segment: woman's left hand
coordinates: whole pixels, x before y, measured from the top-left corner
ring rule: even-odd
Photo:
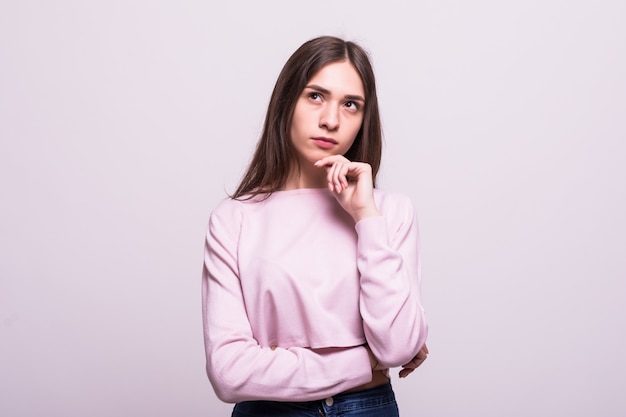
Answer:
[[[352,162],[340,155],[334,155],[322,159],[316,162],[314,166],[326,168],[328,187],[334,195],[344,210],[352,216],[355,222],[367,217],[378,216],[380,214],[374,202],[372,172],[370,164],[360,162]]]
[[[413,359],[408,363],[403,365],[399,373],[399,378],[403,378],[407,376],[411,373],[425,361],[429,352],[425,343],[424,345]]]

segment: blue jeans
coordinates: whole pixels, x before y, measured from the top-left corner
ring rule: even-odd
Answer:
[[[323,400],[303,402],[250,401],[240,402],[235,405],[231,417],[399,417],[398,408],[390,382],[370,389],[351,393],[337,395]]]

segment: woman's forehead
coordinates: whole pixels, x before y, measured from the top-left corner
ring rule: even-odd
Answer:
[[[363,83],[359,74],[355,68],[348,60],[330,63],[324,66],[312,76],[306,85],[307,87],[312,85],[323,88],[334,94],[359,96],[364,97],[364,88]]]

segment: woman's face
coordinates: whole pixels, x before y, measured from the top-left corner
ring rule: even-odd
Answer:
[[[350,149],[362,124],[365,104],[363,82],[349,60],[328,64],[318,71],[308,82],[296,102],[291,127],[291,142],[301,163],[313,163],[326,156],[335,155],[343,155]]]

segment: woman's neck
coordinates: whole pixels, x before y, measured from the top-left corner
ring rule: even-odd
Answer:
[[[284,185],[283,190],[288,190],[304,188],[327,188],[326,171],[325,169],[312,166],[306,170],[302,165],[300,167],[296,166],[293,168]]]

